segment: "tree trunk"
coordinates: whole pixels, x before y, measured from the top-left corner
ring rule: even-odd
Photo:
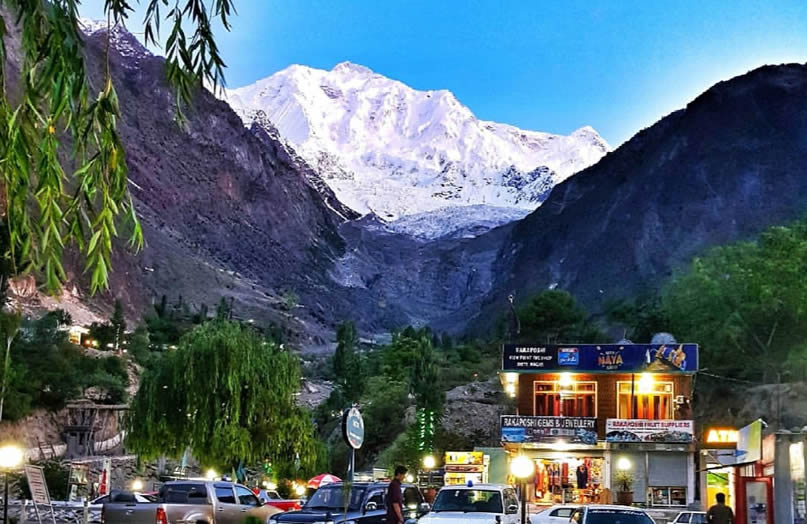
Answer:
[[[8,381],[9,370],[10,366],[10,354],[11,340],[7,339],[7,344],[4,361],[4,367],[3,376],[2,389],[0,389],[0,423],[3,419],[3,413],[4,403]]]

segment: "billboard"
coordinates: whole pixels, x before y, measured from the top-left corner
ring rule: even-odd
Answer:
[[[502,415],[501,420],[501,441],[507,443],[554,443],[561,442],[572,443],[597,444],[596,418],[586,417],[563,417]]]
[[[645,372],[681,373],[695,373],[698,368],[698,344],[592,344],[576,345],[564,344],[558,345],[536,344],[504,344],[502,354],[502,371],[545,372],[574,371],[591,373],[606,372],[640,373]]]
[[[656,420],[634,419],[606,419],[606,442],[623,442],[672,443],[691,443],[694,439],[694,422],[690,420]]]

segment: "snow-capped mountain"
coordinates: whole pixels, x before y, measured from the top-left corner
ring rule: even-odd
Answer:
[[[534,209],[546,198],[552,187],[572,174],[597,162],[609,149],[608,144],[591,127],[584,127],[567,136],[522,130],[510,125],[480,120],[449,91],[419,91],[350,62],[342,62],[329,71],[294,65],[251,85],[227,91],[225,97],[248,126],[255,122],[269,121],[303,158],[319,172],[343,203],[361,213],[373,212],[387,221],[454,206],[474,206],[474,211],[487,218],[511,216],[499,208]]]

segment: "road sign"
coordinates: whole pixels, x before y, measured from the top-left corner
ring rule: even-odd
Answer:
[[[345,411],[343,417],[342,426],[343,436],[347,444],[354,449],[360,449],[364,440],[364,426],[363,419],[360,412],[357,408],[353,407]]]

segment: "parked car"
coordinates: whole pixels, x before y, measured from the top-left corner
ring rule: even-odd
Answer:
[[[572,515],[581,507],[578,505],[557,505],[546,509],[530,517],[532,524],[567,524],[570,522]]]
[[[300,500],[292,499],[284,499],[274,490],[267,490],[259,490],[258,495],[259,499],[264,503],[280,509],[282,511],[292,511],[302,509],[302,504]]]
[[[577,524],[655,524],[652,518],[643,510],[629,506],[607,505],[592,505],[588,506],[582,506],[573,513],[572,520]]]
[[[707,516],[706,512],[692,511],[683,511],[685,512],[680,512],[674,521],[675,524],[707,524]]]
[[[386,520],[386,499],[387,483],[353,483],[346,501],[346,491],[342,482],[325,485],[317,489],[306,502],[301,510],[279,513],[270,517],[269,524],[296,523],[349,522],[357,524],[383,524]],[[402,484],[406,519],[413,519],[425,514],[429,509],[429,505],[425,503],[422,495],[416,486],[409,484]],[[345,513],[345,501],[348,505]]]
[[[168,482],[160,489],[157,502],[139,503],[134,495],[113,497],[113,502],[103,503],[101,519],[104,524],[179,524],[183,523],[206,524],[241,524],[246,516],[254,516],[263,521],[282,510],[262,503],[254,493],[244,486],[229,482],[217,481],[196,481],[187,480]]]
[[[482,521],[490,523],[497,522],[504,524],[518,524],[520,520],[520,504],[515,490],[511,487],[506,485],[484,484],[466,486],[462,485],[442,487],[436,497],[430,512],[418,521],[421,524],[463,523],[467,522]]]

